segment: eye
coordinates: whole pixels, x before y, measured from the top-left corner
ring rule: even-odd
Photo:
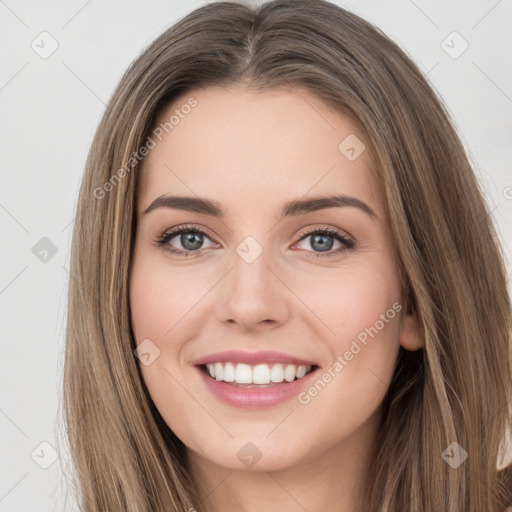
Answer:
[[[310,247],[306,248],[315,251],[306,255],[310,257],[316,258],[321,257],[327,257],[339,254],[344,251],[352,249],[355,247],[355,243],[353,239],[349,238],[348,236],[337,230],[329,228],[324,228],[320,229],[315,229],[308,232],[303,235],[297,244],[310,240],[305,244]],[[337,250],[331,251],[336,241],[339,244]]]
[[[190,254],[200,254],[204,248],[203,245],[205,239],[212,241],[205,231],[197,227],[186,225],[174,228],[165,232],[155,240],[156,244],[163,249],[175,254],[187,256]],[[307,256],[315,258],[332,256],[355,247],[355,241],[340,231],[330,228],[314,229],[302,234],[301,238],[295,245],[302,243],[310,238],[309,248],[306,248]],[[335,242],[339,244],[337,250],[332,250]],[[210,247],[218,245],[215,241]],[[173,243],[179,245],[177,248]]]
[[[186,256],[191,252],[198,253],[205,247],[202,247],[205,239],[209,239],[205,231],[199,228],[191,226],[180,226],[166,232],[156,240],[157,245],[172,253],[183,254]],[[177,241],[173,243],[177,243],[182,247],[176,247],[171,244],[174,239]]]

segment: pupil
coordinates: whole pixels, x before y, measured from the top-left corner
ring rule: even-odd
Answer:
[[[181,240],[182,246],[187,250],[194,250],[200,248],[202,241],[202,235],[198,233],[191,233],[187,234],[181,234]],[[196,236],[196,242],[193,241]]]
[[[314,235],[313,240],[311,244],[314,249],[318,249],[322,252],[327,251],[331,249],[333,244],[333,237],[326,235],[320,234]],[[316,248],[315,246],[317,240],[320,240],[319,244]],[[326,239],[330,239],[330,243],[326,242]]]

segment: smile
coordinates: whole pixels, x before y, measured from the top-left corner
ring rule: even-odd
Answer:
[[[204,363],[195,367],[207,391],[217,400],[232,407],[243,409],[262,409],[269,408],[288,401],[296,397],[313,382],[320,369],[318,365],[300,365],[288,363],[273,363],[269,364],[261,363],[253,365],[228,361]]]
[[[301,379],[311,371],[314,366],[308,365],[282,364],[265,364],[251,365],[243,363],[227,362],[216,362],[203,365],[204,371],[208,373],[211,378],[227,383],[232,383],[235,385],[242,385],[249,387],[272,384],[280,384],[284,382],[291,382]]]

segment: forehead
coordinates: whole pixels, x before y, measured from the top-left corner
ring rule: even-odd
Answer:
[[[373,169],[368,142],[358,126],[347,116],[335,111],[306,90],[297,87],[261,92],[248,90],[240,86],[191,90],[179,96],[160,114],[151,136],[156,145],[144,158],[139,185],[139,211],[143,210],[155,197],[164,194],[195,195],[214,198],[225,205],[229,212],[229,205],[243,202],[246,207],[261,208],[306,195],[330,194],[334,192],[356,196],[375,205],[377,211],[383,199]]]

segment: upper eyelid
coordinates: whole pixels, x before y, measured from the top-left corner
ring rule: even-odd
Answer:
[[[310,227],[303,228],[298,236],[300,241],[304,237],[319,231],[327,231],[340,236],[354,240],[356,239],[349,233],[347,231],[340,228],[329,227],[316,224]],[[214,241],[216,237],[211,235],[210,234],[208,229],[202,226],[179,225],[163,232],[161,236],[162,237],[169,235],[175,235],[171,238],[183,232],[199,232],[206,235]]]
[[[166,237],[167,236],[171,236],[170,240],[183,232],[197,232],[201,233],[205,235],[213,241],[215,241],[215,237],[210,234],[208,229],[203,227],[184,225],[180,225],[169,229],[163,232],[160,238]],[[214,242],[217,243],[219,242]]]

